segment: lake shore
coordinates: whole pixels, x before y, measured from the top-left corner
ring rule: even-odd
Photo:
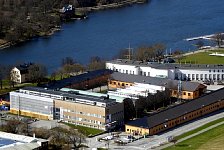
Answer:
[[[92,7],[78,8],[76,8],[77,11],[82,12],[87,12],[103,10],[110,9],[119,8],[127,6],[134,4],[140,4],[148,2],[150,0],[128,0],[117,3],[113,3],[104,5],[100,5]],[[12,46],[14,46],[21,43],[29,41],[30,39],[21,40],[16,42],[17,43],[13,43],[0,39],[0,50],[3,49],[8,48]],[[54,27],[56,28],[52,28],[46,33],[41,33],[37,36],[40,37],[47,37],[52,35],[56,32],[61,30],[61,27]],[[71,20],[81,20],[77,18],[74,18],[76,19],[71,18]],[[89,16],[87,16],[83,18],[85,19]]]
[[[113,3],[104,5],[100,5],[92,7],[78,8],[76,8],[76,10],[81,11],[88,11],[86,12],[96,11],[108,9],[118,8],[128,6],[134,4],[141,4],[146,3],[151,0],[125,0],[127,1],[122,1],[118,3]]]

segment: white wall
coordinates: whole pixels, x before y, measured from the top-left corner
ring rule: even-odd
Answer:
[[[109,69],[123,73],[139,75],[142,75],[154,77],[166,77],[170,79],[175,79],[175,77],[178,77],[184,79],[196,80],[201,80],[201,74],[202,76],[202,80],[205,80],[205,78],[209,79],[209,75],[210,75],[212,80],[217,80],[218,76],[219,78],[219,79],[224,81],[224,69],[210,69],[211,68],[206,69],[202,69],[198,68],[198,69],[193,68],[183,69],[159,69],[153,68],[149,66],[137,66],[125,64],[118,64],[111,62],[107,62],[106,64],[106,68]],[[189,77],[187,76],[190,75]],[[207,74],[207,78],[206,76]],[[198,79],[197,78],[198,75]]]

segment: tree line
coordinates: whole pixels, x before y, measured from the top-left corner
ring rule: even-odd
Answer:
[[[49,77],[48,71],[45,65],[36,63],[34,63],[28,67],[26,77],[31,83],[35,83],[39,84],[44,82],[48,82],[51,80],[57,80],[70,77],[70,76],[74,76],[82,73],[86,71],[91,71],[105,68],[105,60],[97,56],[95,57],[91,57],[90,61],[87,65],[83,65],[74,60],[72,57],[67,57],[62,59],[61,63],[61,67],[53,72],[52,72]],[[17,82],[14,82],[17,77],[17,75],[16,74],[12,72],[12,70],[15,66],[19,66],[21,64],[16,64],[14,65],[0,65],[0,90],[4,89],[2,85],[8,85],[10,89],[13,88],[16,83]]]
[[[164,58],[164,54],[166,47],[163,43],[159,43],[149,46],[141,46],[135,49],[136,50],[130,49],[125,49],[121,50],[115,58],[123,59],[127,59],[139,61],[144,61],[148,62],[151,61],[156,62],[160,61]]]
[[[59,27],[63,21],[62,16],[59,12],[59,8],[60,9],[69,4],[73,5],[75,7],[79,7],[84,8],[82,7],[96,6],[101,4],[105,4],[123,1],[124,0],[1,0],[0,3],[0,45],[5,44],[9,45],[13,45],[26,40],[36,37],[46,35],[50,35],[54,29]]]

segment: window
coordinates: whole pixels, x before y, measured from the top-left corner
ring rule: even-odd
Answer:
[[[211,70],[208,71],[211,72]]]
[[[129,129],[126,130],[129,131]]]
[[[188,96],[191,96],[191,93],[188,93]]]
[[[192,74],[192,80],[195,80],[195,74]]]
[[[200,79],[199,78],[199,74],[196,74],[196,80]]]
[[[183,92],[183,95],[186,95],[186,92]]]
[[[150,76],[150,72],[148,72],[148,76]]]
[[[143,75],[142,72],[143,71],[140,71],[140,75]]]
[[[213,74],[213,80],[216,80],[216,74]]]
[[[203,80],[203,74],[200,74],[200,80]]]
[[[215,72],[215,70],[212,71]]]
[[[209,80],[211,80],[212,76],[213,75],[209,74]]]
[[[126,70],[126,74],[128,74],[128,70]]]
[[[217,74],[217,80],[220,80],[220,74]]]

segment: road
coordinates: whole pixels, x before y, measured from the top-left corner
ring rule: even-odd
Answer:
[[[109,148],[112,149],[134,150],[142,150],[157,149],[161,149],[159,146],[167,143],[167,137],[170,136],[178,136],[182,134],[195,129],[212,121],[216,120],[220,118],[224,118],[224,110],[219,112],[199,119],[193,122],[191,122],[187,124],[185,124],[177,128],[175,128],[171,130],[159,135],[155,135],[148,138],[143,138],[139,140],[127,144],[123,146],[119,146],[115,143],[112,141],[110,141]],[[89,148],[90,149],[102,147],[108,147],[107,143],[105,142],[101,142],[97,141],[97,138],[104,137],[109,133],[92,138],[88,138],[87,140]]]

